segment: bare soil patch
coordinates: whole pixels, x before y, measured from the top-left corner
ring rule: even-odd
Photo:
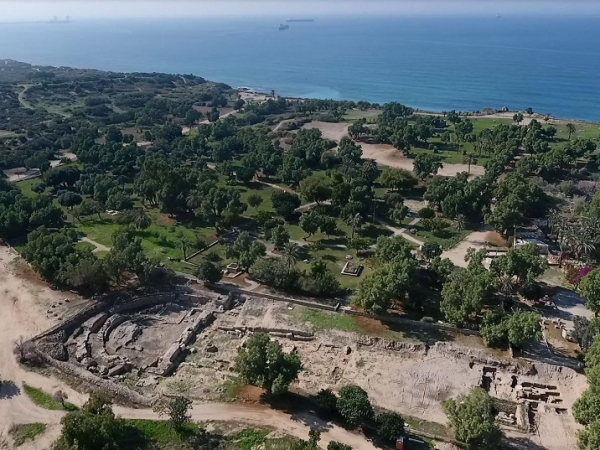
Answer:
[[[405,157],[403,154],[392,146],[387,144],[377,144],[359,143],[363,151],[363,158],[374,159],[378,164],[412,171],[413,169],[413,160]],[[438,170],[438,175],[445,176],[456,176],[457,173],[466,172],[469,170],[468,164],[444,164],[442,169]],[[483,166],[471,165],[470,170],[471,176],[480,176],[485,174],[485,170]]]
[[[347,122],[334,123],[318,121],[314,121],[306,124],[301,128],[306,129],[319,129],[325,139],[334,140],[332,141],[338,142],[345,136],[347,136],[348,132],[349,123]]]

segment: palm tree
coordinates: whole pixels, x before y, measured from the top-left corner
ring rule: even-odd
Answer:
[[[283,247],[281,252],[288,268],[288,273],[294,267],[297,262],[301,257],[302,249],[298,244],[291,242],[287,242]]]
[[[142,209],[140,209],[139,212],[134,219],[133,223],[136,228],[140,229],[144,229],[148,228],[151,224],[151,220],[147,213]]]
[[[348,225],[352,226],[351,227],[351,235],[350,239],[353,239],[355,233],[357,229],[359,229],[362,223],[362,217],[359,212],[354,215],[348,221]]]
[[[456,231],[460,232],[464,230],[465,229],[467,225],[467,221],[466,217],[462,214],[458,214],[454,220],[454,226],[456,230]]]
[[[575,133],[577,130],[576,126],[572,123],[570,122],[566,124],[566,128],[569,134],[568,135],[568,140],[570,140],[573,133]]]

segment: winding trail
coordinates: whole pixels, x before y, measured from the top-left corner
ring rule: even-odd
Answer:
[[[21,105],[22,106],[27,109],[34,109],[32,105],[25,99],[25,95],[27,92],[33,85],[22,85],[23,89],[23,90],[18,93],[18,100]]]

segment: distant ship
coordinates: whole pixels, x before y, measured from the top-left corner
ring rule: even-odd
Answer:
[[[314,22],[314,19],[287,19],[286,22],[291,23],[308,22]]]
[[[279,29],[279,31],[288,30],[290,27],[289,26],[284,24],[280,24]]]
[[[498,13],[497,12],[496,18],[500,19],[501,18],[503,17]]]

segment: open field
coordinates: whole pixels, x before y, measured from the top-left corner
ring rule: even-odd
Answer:
[[[413,163],[412,159],[406,158],[401,152],[390,145],[386,144],[372,144],[360,143],[363,150],[363,157],[373,159],[380,165],[403,169],[413,171]],[[463,172],[467,172],[469,168],[468,164],[444,164],[443,168],[438,171],[438,175],[447,176],[454,176],[458,173]],[[484,167],[472,164],[470,167],[471,176],[484,175]]]

